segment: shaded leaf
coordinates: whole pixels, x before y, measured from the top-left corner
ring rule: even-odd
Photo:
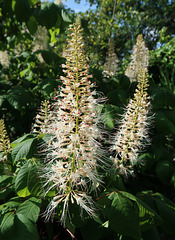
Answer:
[[[19,213],[18,212],[15,216],[14,221],[14,229],[15,229],[14,233],[13,240],[32,240],[38,240],[39,238],[37,230],[36,225],[26,217],[23,215]]]
[[[135,239],[140,239],[141,235],[141,232],[139,224],[139,216],[138,212],[134,209],[133,202],[128,199],[125,197],[119,192],[112,192],[108,197],[106,200],[105,209],[105,215],[108,217],[109,221],[109,225],[112,230],[117,233],[122,235],[131,237]]]
[[[15,188],[18,195],[18,196],[22,197],[26,197],[32,194],[34,195],[38,195],[41,190],[40,191],[41,185],[41,183],[38,174],[38,170],[36,166],[29,162],[25,163],[27,164],[24,164],[18,173],[15,183]]]
[[[39,215],[41,204],[41,200],[34,197],[31,198],[22,203],[17,210],[17,214],[21,214],[23,215],[27,218],[31,220],[32,222],[36,223],[37,220]]]
[[[14,178],[11,176],[5,175],[1,175],[0,178],[0,199],[5,199],[9,194],[9,193],[13,191],[14,185],[13,187]]]
[[[49,29],[56,26],[56,23],[62,20],[61,15],[61,13],[58,7],[53,3],[45,2],[46,3],[42,3],[41,7],[36,17],[37,17],[37,21],[43,26],[46,26],[47,29]],[[58,23],[57,25],[59,25]]]
[[[17,20],[21,22],[26,21],[28,20],[31,14],[30,6],[28,0],[17,0],[15,6],[15,11]]]
[[[15,218],[14,212],[9,212],[11,213],[6,213],[6,214],[1,216],[0,219],[0,239],[7,240],[13,239],[14,223],[14,216]]]

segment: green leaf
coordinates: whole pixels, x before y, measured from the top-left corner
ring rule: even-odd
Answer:
[[[127,91],[122,89],[115,89],[113,90],[107,94],[107,96],[109,99],[111,104],[112,104],[117,106],[125,104],[127,99],[128,95]]]
[[[134,203],[125,197],[119,192],[112,192],[108,197],[108,202],[106,206],[105,213],[109,220],[109,225],[113,231],[117,233],[122,235],[131,237],[135,239],[140,239],[141,237],[141,232],[139,224],[139,216],[138,212],[134,209],[133,204]]]
[[[162,224],[162,220],[159,215],[144,202],[139,198],[134,196],[135,195],[129,194],[131,193],[121,191],[120,193],[124,195],[126,197],[135,202],[138,208],[139,212],[139,223],[142,231],[144,231],[156,226]]]
[[[41,190],[40,191],[41,186],[41,182],[38,175],[38,171],[37,167],[30,162],[25,163],[21,169],[20,169],[16,178],[15,184],[15,188],[18,195],[18,196],[22,197],[26,197],[32,194],[34,195],[38,195],[39,194]]]
[[[0,239],[7,240],[13,239],[14,223],[14,212],[11,212],[1,216],[0,219]]]
[[[174,226],[175,220],[175,204],[171,201],[165,197],[161,194],[155,194],[155,201],[156,207],[158,211],[159,214],[163,220],[163,223],[161,227],[162,227],[163,231],[167,232],[169,234],[175,235],[175,230]]]
[[[170,120],[168,118],[163,111],[158,111],[155,116],[156,127],[159,132],[167,134],[175,134],[175,124]]]
[[[144,153],[138,158],[142,161],[140,162],[144,162],[146,164],[138,164],[139,171],[141,172],[145,172],[147,170],[151,169],[153,165],[154,165],[156,160],[152,154],[148,153]]]
[[[109,225],[116,233],[136,239],[140,239],[141,231],[145,231],[158,225],[162,224],[162,220],[156,212],[152,209],[144,202],[137,197],[127,192],[121,191],[116,191],[118,192],[113,191],[112,193],[107,193],[106,197],[103,195],[98,202],[99,205],[104,207],[104,212],[105,216],[109,219]]]
[[[25,140],[32,138],[33,138],[35,137],[31,134],[26,134],[22,136],[23,137],[18,138],[14,141],[11,143],[12,148],[13,148],[18,144]]]
[[[72,20],[71,20],[69,15],[68,14],[65,10],[66,9],[62,9],[61,11],[61,15],[63,19],[64,22],[72,23]]]
[[[105,106],[103,110],[104,112],[101,118],[102,120],[109,129],[113,129],[114,128],[115,114],[113,108],[112,109],[110,105],[105,105]]]
[[[45,133],[47,134],[42,134],[38,136],[41,137],[44,142],[47,143],[49,142],[53,135],[51,134]]]
[[[14,163],[19,160],[21,159],[33,157],[34,153],[36,153],[37,152],[36,147],[36,138],[31,138],[33,139],[28,139],[24,141],[21,142],[13,148],[12,153],[12,159]]]
[[[31,104],[31,103],[33,100],[31,93],[23,88],[24,87],[19,86],[15,86],[17,87],[14,87],[9,90],[8,90],[6,99],[13,108],[18,110],[20,111],[25,107],[26,107]]]
[[[171,92],[165,88],[159,87],[155,87],[151,88],[151,94],[154,98],[153,103],[153,108],[160,109],[160,108],[169,107],[169,106],[171,107],[175,107],[175,95]]]
[[[156,166],[155,170],[158,177],[162,182],[167,182],[170,178],[173,172],[173,166],[172,162],[168,161],[164,161],[166,160],[162,161],[159,161]]]
[[[34,16],[31,16],[27,22],[27,24],[26,22],[29,32],[33,35],[37,30],[38,24]]]
[[[0,107],[1,107],[4,101],[4,96],[0,96]]]
[[[175,171],[172,175],[171,180],[171,182],[174,188],[175,188]]]
[[[30,6],[28,0],[18,0],[16,1],[15,10],[17,20],[21,22],[26,21],[28,20],[31,14]]]
[[[55,67],[57,67],[60,62],[61,62],[62,58],[61,58],[56,54],[55,53],[48,50],[39,50],[34,53],[41,53],[44,60],[48,65]]]
[[[31,70],[28,68],[25,69],[20,72],[20,76],[21,78],[26,76],[27,75],[28,75]]]
[[[35,91],[36,89],[41,91],[42,94],[46,97],[51,95],[51,93],[53,93],[55,88],[58,88],[58,82],[54,79],[42,79],[42,81],[35,87]]]
[[[37,220],[39,215],[41,204],[41,200],[34,197],[31,198],[22,203],[17,210],[16,214],[21,214],[23,215],[29,219],[33,222],[36,223]]]
[[[152,228],[154,229],[149,229],[149,230],[142,233],[143,239],[144,240],[161,240],[159,236],[159,234],[156,228]]]
[[[80,228],[81,234],[83,238],[83,240],[98,240],[103,239],[104,235],[106,229],[99,224],[94,221],[90,220],[86,223],[86,225]]]
[[[29,0],[29,4],[32,6],[33,5],[37,5],[35,4],[40,3],[40,0]]]
[[[61,15],[61,13],[58,6],[57,7],[54,3],[44,2],[46,3],[42,3],[41,8],[38,13],[37,18],[37,20],[42,26],[46,26],[47,29],[49,29],[56,26],[56,24],[58,20],[58,19],[62,20]]]
[[[1,175],[0,178],[0,199],[5,199],[9,194],[9,193],[13,191],[13,187],[15,186],[12,185],[14,181],[14,178],[11,176],[5,175]]]
[[[146,192],[143,192],[139,193],[140,196],[144,201],[145,202],[151,206],[151,208],[155,210],[160,217],[161,217],[163,221],[161,225],[160,226],[164,232],[174,235],[175,233],[174,223],[175,221],[175,203],[170,200],[161,194],[159,193],[154,193],[150,191]]]
[[[0,210],[1,214],[7,213],[9,212],[13,212],[11,211],[15,212],[17,208],[18,208],[21,203],[19,198],[17,196],[16,198],[12,198],[7,202],[1,205],[0,206]]]
[[[32,240],[39,240],[39,238],[36,226],[32,221],[23,215],[19,213],[18,212],[15,216],[14,221],[14,229],[15,229],[14,233],[13,240]]]
[[[60,32],[60,28],[56,28],[55,30],[51,29],[50,28],[49,32],[51,36],[51,43],[53,44],[57,42],[56,35],[58,35]]]

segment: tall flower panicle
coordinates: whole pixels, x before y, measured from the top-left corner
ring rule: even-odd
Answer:
[[[51,111],[51,104],[50,106],[49,101],[45,100],[41,102],[41,105],[38,113],[35,118],[35,122],[32,127],[32,133],[42,134],[43,133],[47,133],[46,131],[47,127],[50,122],[52,117],[51,114],[50,109]]]
[[[10,141],[8,136],[7,133],[5,126],[4,120],[2,119],[0,119],[0,152],[4,152],[3,158],[4,156],[4,158],[0,160],[6,160],[7,156],[7,155],[11,150]]]
[[[137,78],[140,73],[141,69],[147,69],[147,68],[149,64],[149,51],[144,42],[142,34],[139,34],[136,41],[136,45],[133,48],[133,52],[131,57],[132,61],[131,62],[128,66],[126,70],[125,75],[129,77],[131,82],[137,81]]]
[[[115,136],[114,140],[114,144],[112,148],[116,153],[115,157],[113,158],[113,162],[115,166],[117,171],[122,174],[133,173],[133,167],[139,160],[139,153],[145,145],[149,143],[148,131],[149,129],[151,117],[149,114],[150,105],[149,98],[147,93],[148,81],[148,74],[146,69],[142,69],[138,77],[138,86],[134,95],[134,98],[130,100],[122,119],[121,124],[118,131]]]
[[[104,69],[103,73],[104,79],[102,80],[107,81],[108,78],[115,76],[117,72],[118,64],[119,61],[117,56],[115,52],[114,45],[114,40],[110,38],[108,44],[108,50],[105,64],[104,65]]]
[[[102,151],[100,143],[96,139],[102,134],[97,126],[100,118],[98,104],[100,100],[95,98],[96,92],[94,89],[95,85],[89,80],[92,77],[89,73],[84,50],[82,31],[81,26],[77,23],[70,26],[69,31],[70,31],[67,48],[65,56],[67,63],[62,65],[65,76],[61,76],[60,78],[63,82],[63,86],[60,88],[60,92],[53,104],[52,121],[47,127],[47,132],[52,134],[53,136],[45,150],[47,154],[43,177],[48,180],[46,181],[45,186],[47,186],[46,193],[51,189],[55,189],[55,196],[48,207],[46,213],[46,217],[48,219],[58,204],[63,203],[63,208],[61,222],[65,223],[66,217],[69,211],[69,203],[75,203],[80,206],[81,211],[85,210],[90,216],[94,215],[94,205],[89,193],[92,189],[95,189],[102,183],[101,178],[97,172],[97,169],[100,163],[104,164],[103,160],[101,160]]]
[[[9,56],[7,51],[0,51],[0,63],[4,68],[8,68],[10,63]]]

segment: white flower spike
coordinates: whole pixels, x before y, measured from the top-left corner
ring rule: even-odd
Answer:
[[[92,92],[94,86],[89,79],[92,77],[88,71],[88,66],[85,58],[82,30],[79,24],[75,23],[68,28],[70,32],[66,54],[66,64],[62,65],[66,76],[61,76],[60,78],[63,82],[63,87],[60,88],[60,93],[53,104],[52,119],[50,123],[47,126],[46,132],[51,134],[53,136],[45,150],[47,154],[46,164],[44,168],[43,178],[47,179],[45,184],[46,194],[50,189],[55,190],[55,196],[51,202],[45,214],[48,219],[57,206],[62,203],[63,207],[61,221],[64,224],[69,211],[69,203],[75,203],[80,206],[81,213],[84,209],[90,216],[95,216],[93,199],[88,195],[92,189],[96,189],[102,182],[101,177],[97,171],[99,165],[104,163],[101,157],[103,154],[100,143],[95,140],[101,136],[101,133],[98,126],[100,118],[100,114],[98,106],[99,99],[95,99],[93,96],[94,92]]]

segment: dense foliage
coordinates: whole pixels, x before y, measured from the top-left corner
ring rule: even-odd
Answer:
[[[135,44],[137,35],[142,33],[150,50],[149,68],[149,84],[146,80],[139,104],[143,98],[147,110],[147,92],[150,97],[152,112],[151,126],[149,132],[151,142],[144,150],[139,153],[139,160],[131,166],[133,174],[122,175],[118,169],[112,172],[111,156],[121,160],[113,149],[101,158],[111,166],[111,171],[106,171],[106,166],[94,168],[102,176],[103,184],[99,186],[100,181],[89,186],[89,175],[85,175],[87,183],[88,193],[92,198],[98,211],[91,218],[83,209],[83,218],[81,217],[80,204],[71,199],[67,218],[63,226],[60,222],[63,211],[63,201],[58,204],[50,220],[46,223],[43,215],[48,205],[58,194],[57,187],[52,187],[56,178],[49,179],[50,188],[48,192],[43,186],[45,181],[41,175],[41,169],[47,169],[45,161],[49,156],[50,151],[40,153],[41,147],[50,144],[54,145],[55,141],[49,142],[53,133],[47,130],[54,125],[50,124],[56,113],[52,111],[51,116],[46,118],[61,91],[64,96],[64,81],[67,81],[66,72],[60,67],[68,64],[67,71],[71,71],[74,56],[66,63],[67,36],[71,42],[67,29],[69,24],[75,22],[75,14],[63,5],[49,2],[42,3],[38,0],[0,0],[0,119],[0,239],[8,240],[49,239],[105,240],[109,239],[120,240],[134,239],[143,240],[162,240],[173,239],[175,235],[174,223],[175,219],[175,167],[174,163],[175,155],[175,58],[175,38],[173,34],[175,5],[173,1],[153,1],[149,0],[141,1],[100,1],[89,1],[97,4],[97,10],[81,13],[81,20],[84,31],[85,49],[90,72],[93,78],[85,71],[93,86],[98,85],[97,90],[103,98],[107,96],[108,100],[100,105],[98,110],[102,115],[99,125],[104,131],[101,141],[104,150],[111,149],[115,139],[113,135],[117,132],[125,112],[125,108],[133,97],[136,88],[141,86],[124,74],[132,54],[131,50]],[[106,63],[110,54],[114,57],[116,71],[112,74],[107,70],[108,76],[104,74]],[[68,75],[75,78],[81,74],[81,69]],[[112,37],[113,50],[108,50],[108,43]],[[74,90],[73,96],[85,88],[81,87]],[[85,98],[90,96],[87,89],[88,94],[83,94]],[[65,113],[69,116],[70,111],[66,109]],[[124,166],[128,168],[127,160]],[[71,172],[75,169],[72,164]],[[80,100],[84,99],[82,93]],[[73,156],[68,153],[68,158]],[[94,188],[98,188],[95,194]]]

